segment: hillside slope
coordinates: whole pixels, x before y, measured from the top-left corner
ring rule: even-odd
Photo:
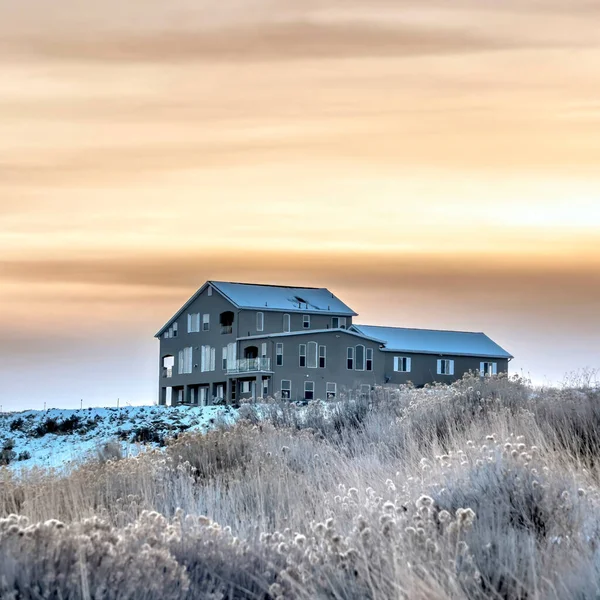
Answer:
[[[0,413],[0,463],[15,469],[38,467],[62,468],[90,457],[109,441],[118,441],[125,456],[139,453],[142,444],[161,445],[166,437],[172,437],[183,431],[206,431],[222,420],[231,421],[236,418],[237,411],[229,407],[174,407],[141,406],[137,407],[109,408],[93,408],[78,410],[51,409],[44,411],[28,411],[17,413]]]

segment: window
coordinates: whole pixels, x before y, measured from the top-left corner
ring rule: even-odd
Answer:
[[[399,357],[395,356],[394,359],[394,371],[399,372],[411,372],[411,357]]]
[[[307,380],[304,384],[304,399],[307,400],[313,400],[314,398],[314,382],[308,381]]]
[[[231,400],[234,401],[235,401],[236,397],[236,381],[235,379],[231,379],[230,384],[230,390]]]
[[[290,399],[291,397],[291,381],[289,380],[282,380],[281,383],[281,398],[284,399]]]
[[[236,367],[237,348],[237,344],[234,342],[227,344],[227,363],[228,367],[232,369]]]
[[[480,375],[484,376],[487,375],[497,375],[497,362],[480,362]]]
[[[319,368],[326,368],[326,346],[324,345],[320,345],[319,348]]]
[[[310,328],[310,315],[303,315],[303,328],[308,329]]]
[[[283,366],[283,343],[277,343],[276,346],[276,366]]]
[[[203,331],[209,331],[210,329],[210,315],[208,314],[203,314],[202,317],[202,327]]]
[[[304,344],[300,344],[299,347],[299,366],[302,367],[306,367],[306,345]]]
[[[207,405],[208,397],[208,388],[206,387],[201,387],[199,390],[199,403],[202,407]]]
[[[251,391],[251,382],[249,381],[242,381],[241,384],[241,393],[250,393]]]
[[[309,342],[307,346],[308,346],[307,358],[307,362],[306,366],[309,368],[317,368],[317,342]]]
[[[228,348],[223,346],[222,351],[222,370],[225,371],[227,370],[227,364]]]
[[[360,371],[365,371],[365,347],[362,345],[356,345],[355,364],[355,370]]]
[[[327,399],[332,399],[336,398],[337,392],[337,384],[334,382],[327,382],[326,385],[326,395]]]
[[[291,321],[290,314],[284,314],[283,317],[283,332],[290,332],[291,330]]]
[[[217,384],[216,387],[215,394],[216,398],[222,400],[224,397],[224,385],[222,384]]]
[[[175,322],[173,325],[173,337],[177,337],[178,331],[178,324]]]
[[[201,346],[201,372],[215,371],[216,365],[216,349],[208,345]]]
[[[257,312],[256,317],[256,327],[257,331],[263,331],[264,329],[264,313],[262,312]]]
[[[168,331],[169,336],[167,337],[172,338],[174,337],[173,334],[173,327],[170,327]]]
[[[262,381],[262,397],[267,399],[268,395],[269,389],[268,382],[269,384],[269,379],[267,378],[263,378]]]
[[[209,285],[207,290],[207,294],[208,296],[212,296],[213,294],[213,290],[212,286]]]
[[[366,351],[366,370],[369,371],[373,371],[373,349],[371,348],[367,348]]]
[[[219,319],[221,330],[221,334],[225,335],[227,334],[231,334],[233,331],[234,313],[231,311],[226,311],[221,313]]]
[[[454,375],[454,360],[442,359],[437,359],[437,374],[444,375]]]
[[[353,370],[354,366],[354,348],[352,347],[348,347],[347,350],[347,369],[349,370]]]
[[[169,331],[167,331],[169,330],[165,331],[163,336],[165,340],[169,338]]]
[[[261,358],[266,358],[267,356],[267,343],[265,342],[264,341],[261,345]]]
[[[346,327],[346,317],[332,317],[332,328],[340,328],[345,329]]]
[[[187,315],[188,327],[188,333],[199,332],[200,330],[200,313],[192,313]]]
[[[178,357],[179,367],[178,372],[181,374],[187,374],[192,373],[192,347],[187,347],[178,352]]]

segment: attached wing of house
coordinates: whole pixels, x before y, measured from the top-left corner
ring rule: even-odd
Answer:
[[[381,350],[385,352],[402,352],[420,354],[439,354],[461,356],[470,356],[486,358],[499,358],[510,359],[514,357],[497,344],[482,332],[471,332],[436,330],[364,325],[354,324],[350,329],[369,337],[379,339],[384,342],[384,346]]]

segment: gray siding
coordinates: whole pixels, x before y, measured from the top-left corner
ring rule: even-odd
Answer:
[[[385,366],[384,380],[393,384],[404,384],[410,382],[417,386],[422,386],[428,383],[451,383],[461,378],[466,373],[470,371],[474,372],[480,370],[480,361],[497,362],[497,373],[508,372],[508,359],[496,359],[450,355],[421,354],[385,351],[379,353],[385,357],[383,361]],[[437,375],[437,359],[449,359],[454,360],[454,375]],[[411,373],[394,372],[394,357],[411,357]]]
[[[310,315],[310,330],[328,329],[332,327],[332,317],[337,316],[334,314],[324,314],[320,313],[316,314],[307,313],[287,313],[276,311],[269,312],[267,307],[264,311],[244,310],[240,312],[239,327],[239,337],[250,336],[265,334],[280,333],[284,331],[283,326],[284,314],[290,314],[291,331],[307,331],[303,326],[303,318],[304,314]],[[264,328],[262,332],[257,330],[257,312],[263,312],[264,318]],[[348,316],[346,319],[348,329],[352,323],[352,317]]]
[[[373,385],[383,381],[384,365],[384,357],[379,350],[379,344],[358,337],[342,331],[333,331],[311,334],[301,334],[240,341],[240,349],[242,356],[245,348],[255,346],[260,349],[263,342],[267,344],[267,355],[271,360],[273,374],[270,395],[281,391],[281,380],[291,380],[293,400],[304,398],[304,381],[314,381],[314,398],[326,398],[326,382],[336,383],[338,394],[356,389],[361,385]],[[299,344],[307,344],[314,341],[319,346],[326,346],[326,368],[299,367]],[[358,345],[362,345],[373,350],[373,371],[347,370],[347,348],[350,346],[354,348]],[[283,366],[276,366],[275,355],[277,343],[283,343]]]
[[[215,291],[209,297],[207,288],[194,301],[178,319],[178,335],[174,338],[165,339],[163,334],[160,339],[160,352],[159,356],[160,374],[160,387],[170,387],[179,388],[184,386],[202,384],[211,386],[211,397],[213,384],[226,382],[227,377],[221,366],[221,349],[229,343],[236,341],[239,318],[239,311],[219,293]],[[210,331],[203,331],[201,322],[199,332],[188,333],[188,324],[187,317],[188,313],[205,313],[210,314]],[[215,348],[215,371],[201,372],[201,348],[204,344]],[[179,374],[178,369],[178,352],[186,347],[192,347],[192,374]],[[234,315],[232,334],[222,334],[219,319],[221,312],[232,311]],[[172,355],[175,359],[172,377],[168,378],[163,377],[162,369],[163,357],[167,355]],[[158,398],[162,401],[162,389]]]

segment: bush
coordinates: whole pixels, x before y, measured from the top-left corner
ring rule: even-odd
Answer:
[[[16,456],[16,454],[13,449],[14,449],[14,442],[12,439],[8,439],[3,442],[2,448],[1,446],[0,451],[0,466],[7,466],[13,461]]]
[[[10,431],[13,432],[18,431],[22,431],[24,424],[24,419],[20,417],[17,418],[11,421],[10,426]]]

